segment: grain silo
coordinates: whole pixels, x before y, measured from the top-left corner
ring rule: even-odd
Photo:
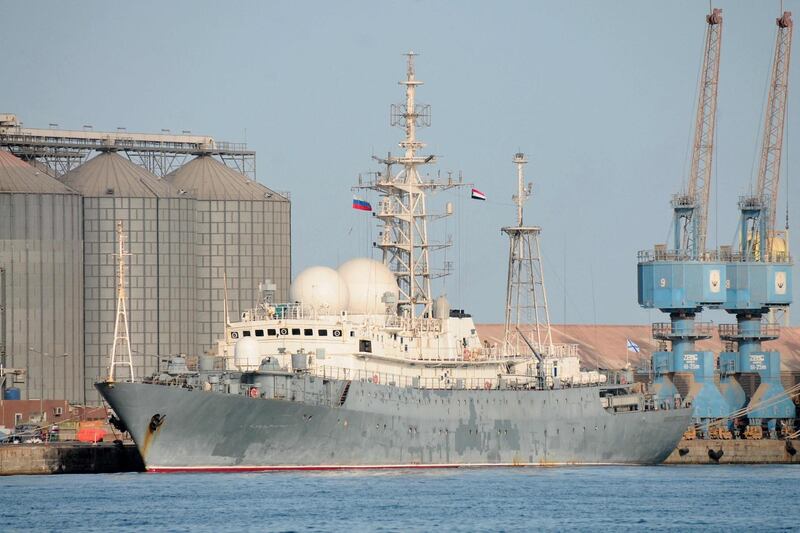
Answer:
[[[128,237],[128,317],[134,366],[137,377],[152,374],[158,367],[158,358],[179,353],[194,353],[194,212],[192,199],[171,189],[167,183],[114,152],[104,152],[63,176],[64,183],[82,194],[84,227],[85,353],[87,401],[93,403],[100,400],[93,388],[92,382],[106,375],[116,313],[116,277],[115,262],[116,242],[115,223],[120,220]]]
[[[258,285],[268,279],[277,285],[276,298],[283,302],[287,299],[290,279],[290,203],[287,198],[248,178],[207,155],[201,155],[166,177],[175,189],[186,192],[196,199],[195,246],[197,274],[196,288],[197,346],[200,351],[216,350],[216,343],[223,333],[223,278],[226,274],[231,318],[235,319],[243,311],[254,307],[258,300]]]
[[[0,265],[5,271],[5,329],[6,366],[27,370],[24,383],[14,385],[22,388],[22,399],[54,398],[82,404],[84,397],[83,347],[83,295],[81,198],[77,193],[7,152],[0,149]],[[59,413],[45,413],[47,421],[58,420]]]

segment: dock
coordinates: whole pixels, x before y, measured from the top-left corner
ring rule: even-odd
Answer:
[[[774,439],[754,440],[737,439],[733,440],[689,440],[683,439],[664,463],[670,465],[685,464],[689,465],[712,464],[800,464],[800,440],[787,441]]]
[[[133,472],[144,472],[144,464],[134,444],[122,444],[104,443],[92,444],[73,442],[65,443],[17,444],[8,444],[0,445],[0,475],[75,474]]]

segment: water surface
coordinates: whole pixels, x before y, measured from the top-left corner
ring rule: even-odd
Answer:
[[[141,474],[22,476],[0,478],[0,531],[110,531],[435,531],[628,530],[716,531],[771,530],[796,530],[800,525],[800,467],[793,465],[747,466],[712,466],[508,468],[411,471],[349,471],[318,473],[191,474]]]

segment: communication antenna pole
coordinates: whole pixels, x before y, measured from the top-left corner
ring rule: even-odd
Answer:
[[[118,265],[117,280],[117,308],[114,332],[114,340],[111,348],[108,381],[115,382],[116,366],[128,367],[131,382],[135,380],[127,317],[125,280],[126,272],[126,257],[131,255],[125,248],[125,235],[122,221],[117,221],[116,228],[118,245],[117,260]],[[121,343],[122,353],[117,354],[117,345]]]
[[[542,229],[538,226],[524,226],[524,205],[532,192],[532,184],[524,185],[524,166],[528,161],[523,153],[517,153],[513,160],[517,167],[517,193],[512,198],[517,208],[517,225],[509,227],[502,227],[502,232],[509,236],[509,251],[504,336],[504,350],[507,355],[522,355],[521,351],[531,346],[537,351],[548,355],[553,353],[553,346],[548,305],[543,273],[539,237]],[[530,343],[520,336],[524,334],[522,327],[529,328],[532,339]]]

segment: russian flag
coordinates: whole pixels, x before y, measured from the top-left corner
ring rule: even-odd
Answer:
[[[472,187],[471,194],[471,198],[474,199],[484,201],[486,200],[486,195],[482,192],[477,189],[473,188]]]
[[[353,199],[352,208],[354,209],[372,212],[372,207],[370,203],[366,201],[354,197]]]
[[[638,353],[640,353],[640,347],[633,341],[629,339],[625,339],[627,340],[627,350],[631,352]]]

